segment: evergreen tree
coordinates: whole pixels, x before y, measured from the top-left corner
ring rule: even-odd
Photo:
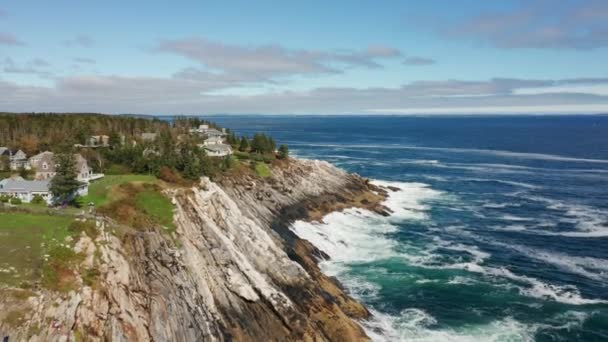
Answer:
[[[244,136],[243,136],[240,141],[239,147],[239,151],[244,152],[246,152],[249,148],[250,147],[249,144],[248,139]]]
[[[10,160],[9,156],[3,155],[1,156],[0,157],[0,170],[9,170],[10,168]]]
[[[122,145],[122,141],[121,137],[116,131],[112,131],[109,135],[109,143],[110,147],[114,148],[118,147]]]
[[[50,187],[50,191],[54,198],[56,203],[64,204],[70,201],[74,196],[81,184],[76,178],[77,176],[75,158],[72,153],[68,152],[69,153],[62,153],[54,155],[54,162],[57,164],[56,169],[56,174],[51,181]]]
[[[283,144],[279,147],[278,153],[280,159],[288,159],[289,155],[289,149],[287,145]]]

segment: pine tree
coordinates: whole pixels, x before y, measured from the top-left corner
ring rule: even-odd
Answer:
[[[77,175],[75,159],[74,155],[71,153],[62,153],[54,155],[54,162],[57,164],[56,169],[56,174],[51,181],[50,187],[50,191],[53,196],[56,203],[64,204],[70,201],[81,185],[81,183],[76,179]]]
[[[279,147],[279,158],[282,159],[288,159],[289,155],[289,149],[287,145],[283,144]]]
[[[114,148],[121,146],[122,142],[121,136],[115,131],[111,131],[109,135],[109,142],[108,142],[111,147]]]
[[[249,143],[247,138],[243,136],[240,141],[239,150],[239,151],[244,152],[245,152],[250,148]]]

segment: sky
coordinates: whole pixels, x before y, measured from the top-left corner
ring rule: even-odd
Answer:
[[[84,112],[162,114],[550,114],[585,114],[608,113],[608,0],[510,0],[492,1],[460,0],[394,1],[390,0],[276,1],[193,1],[131,1],[1,0],[0,5],[0,111],[33,112]]]

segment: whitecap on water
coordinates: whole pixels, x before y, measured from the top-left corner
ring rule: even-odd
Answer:
[[[467,325],[460,328],[445,328],[441,329],[434,327],[437,323],[436,319],[422,310],[413,308],[401,311],[398,315],[391,315],[372,310],[373,318],[363,323],[365,330],[373,341],[387,342],[400,341],[452,341],[465,342],[482,341],[533,341],[535,332],[540,328],[534,325],[527,325],[509,317],[486,324],[480,325]]]

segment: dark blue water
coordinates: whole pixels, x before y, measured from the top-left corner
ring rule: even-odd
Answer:
[[[402,192],[393,194],[387,205],[396,211],[392,217],[384,218],[359,210],[331,214],[323,224],[296,223],[293,230],[329,253],[333,259],[322,264],[326,272],[337,277],[359,298],[371,308],[376,317],[364,326],[375,340],[556,341],[608,341],[608,116],[514,117],[415,117],[218,116],[211,119],[248,136],[259,131],[270,133],[281,143],[287,143],[296,156],[327,160],[349,171],[403,188]]]

